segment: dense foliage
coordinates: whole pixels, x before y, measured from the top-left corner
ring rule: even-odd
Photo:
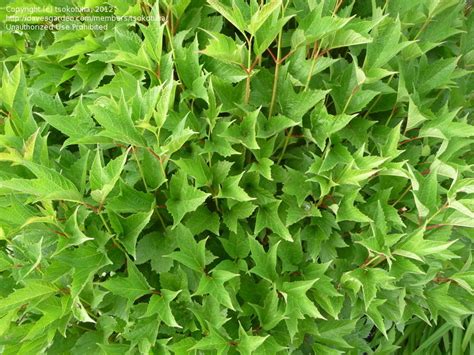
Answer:
[[[2,8],[0,123],[0,354],[272,354],[403,353],[461,353],[474,351],[474,268],[472,264],[474,229],[473,119],[474,95],[474,20],[470,2],[458,0],[268,0],[155,0],[24,1],[6,0],[10,7],[111,5],[103,10],[131,18],[105,22],[107,30],[8,30],[6,8]]]

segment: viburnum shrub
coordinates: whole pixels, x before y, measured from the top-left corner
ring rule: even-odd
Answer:
[[[474,230],[473,118],[474,88],[474,18],[469,1],[453,0],[258,0],[142,0],[6,1],[2,2],[0,121],[0,354],[367,354],[374,353],[461,354],[474,352],[474,269],[472,263]],[[69,5],[68,18],[48,19],[50,27],[27,16],[60,16]],[[88,14],[108,19],[91,23],[79,16]],[[13,28],[14,24],[37,24],[37,28]],[[33,5],[47,10],[28,11]],[[99,23],[103,29],[84,26]]]

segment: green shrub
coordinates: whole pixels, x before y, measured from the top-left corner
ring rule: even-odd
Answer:
[[[474,273],[472,255],[474,233],[473,114],[474,19],[470,3],[458,0],[267,0],[91,1],[33,1],[28,5],[9,0],[2,10],[1,55],[3,59],[0,104],[0,354],[274,354],[401,353],[458,354],[474,352]],[[48,19],[50,28],[14,30],[11,24],[35,24],[29,15],[65,15],[54,6],[81,6],[108,21],[68,21],[79,12],[66,12],[67,19]],[[102,25],[104,29],[81,29],[86,25]],[[29,11],[34,5],[50,9]]]

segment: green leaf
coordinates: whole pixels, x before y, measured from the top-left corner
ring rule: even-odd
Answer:
[[[113,197],[109,198],[106,204],[107,209],[116,213],[123,213],[146,212],[153,208],[154,203],[154,199],[151,195],[137,190],[120,180],[119,182],[120,193]]]
[[[105,266],[112,264],[112,262],[104,253],[100,251],[91,243],[86,243],[74,249],[68,249],[57,256],[60,262],[57,267],[62,275],[66,271],[72,271],[71,294],[72,298],[76,298],[86,287],[91,284],[95,274]],[[66,267],[63,266],[64,263]],[[53,269],[54,264],[52,266]]]
[[[293,338],[297,331],[299,319],[303,319],[307,316],[314,318],[324,318],[313,303],[306,294],[309,289],[313,286],[316,280],[307,280],[303,281],[284,282],[280,289],[286,304],[285,315],[287,317],[285,320],[287,327],[290,333],[290,337]]]
[[[372,68],[379,68],[383,66],[399,53],[404,48],[406,47],[411,43],[407,41],[399,43],[402,31],[401,30],[401,24],[399,18],[394,21],[387,17],[386,21],[380,24],[377,28],[377,32],[373,39],[373,41],[367,45],[367,54],[364,63],[364,69],[369,70]]]
[[[418,90],[420,94],[425,94],[434,89],[437,89],[443,87],[451,82],[451,78],[458,62],[459,58],[454,57],[454,58],[441,59],[436,61],[433,63],[427,63],[425,60],[423,63],[420,70],[420,76],[418,86]]]
[[[111,99],[108,99],[103,97],[97,100],[94,105],[89,106],[90,111],[93,113],[95,120],[105,129],[100,134],[103,136],[113,139],[117,141],[136,146],[145,146],[145,141],[136,128],[131,118],[131,114],[125,100],[123,91],[118,103],[117,103]]]
[[[285,311],[283,307],[279,307],[279,300],[277,292],[272,290],[273,291],[268,292],[266,297],[264,301],[264,307],[255,304],[251,304],[258,316],[262,328],[268,331],[276,327],[281,321],[285,319]]]
[[[420,229],[408,235],[401,243],[397,244],[397,248],[393,252],[393,254],[401,255],[409,258],[422,261],[425,256],[431,255],[437,253],[441,254],[447,250],[452,244],[456,242],[455,240],[447,242],[438,241],[434,240],[428,240],[423,238],[423,229]]]
[[[230,210],[223,215],[223,221],[232,232],[237,233],[237,229],[238,221],[250,217],[253,213],[257,206],[249,202],[239,202],[231,205]]]
[[[210,194],[202,191],[192,186],[188,185],[187,177],[183,172],[179,172],[171,177],[170,188],[170,196],[166,203],[166,205],[173,217],[174,225],[173,223],[173,228],[175,228],[186,214],[196,210],[199,206],[203,204]]]
[[[228,140],[233,143],[240,143],[249,149],[260,149],[258,144],[256,140],[256,127],[257,119],[259,115],[259,109],[250,113],[247,113],[239,125],[233,125],[220,135]]]
[[[23,64],[21,60],[10,73],[4,65],[1,90],[2,102],[10,113],[13,120],[12,124],[16,127],[20,134],[25,139],[35,132],[37,128],[37,125],[32,114],[28,94],[28,86]]]
[[[138,269],[132,261],[128,260],[127,263],[127,277],[117,276],[109,279],[102,283],[101,285],[108,290],[114,294],[123,297],[127,299],[130,304],[140,297],[151,293],[151,288],[147,281],[143,275]]]
[[[188,31],[184,31],[177,34],[174,39],[175,45],[175,52],[176,68],[179,75],[180,79],[186,87],[191,88],[193,84],[194,80],[200,76],[201,69],[198,56],[199,44],[196,37],[191,46],[184,47],[182,42],[184,38]]]
[[[255,227],[254,233],[257,234],[265,228],[269,228],[271,230],[284,240],[291,241],[293,240],[290,233],[284,224],[281,220],[279,216],[278,211],[281,201],[274,201],[259,207],[256,218]]]
[[[310,195],[312,191],[312,187],[310,182],[306,182],[307,178],[304,173],[300,172],[300,171],[289,168],[287,168],[288,172],[287,178],[284,184],[283,192],[289,195],[295,196],[297,201],[297,205],[301,206],[308,195]]]
[[[436,319],[440,314],[451,324],[458,327],[462,327],[461,319],[465,316],[471,312],[460,302],[455,298],[449,295],[449,284],[444,284],[426,291],[427,300],[432,316]]]
[[[63,250],[71,246],[77,246],[83,244],[89,240],[93,240],[93,238],[87,236],[83,231],[85,221],[91,212],[80,206],[78,206],[71,215],[66,222],[64,226],[64,232],[67,237],[59,239],[57,245],[56,250],[56,254],[60,253]]]
[[[115,231],[119,237],[119,239],[129,254],[134,258],[136,258],[136,246],[139,235],[148,224],[153,213],[153,208],[147,212],[134,213],[133,215],[124,218],[111,212],[108,214],[111,222],[112,227]]]
[[[161,148],[162,153],[166,154],[169,156],[178,151],[196,132],[189,128],[185,127],[187,119],[187,116],[185,116],[176,127],[172,133],[166,140],[160,148]]]
[[[206,163],[202,156],[198,156],[191,159],[186,159],[182,158],[176,161],[175,160],[175,164],[184,172],[195,179],[196,186],[206,186],[210,184],[212,180],[212,176],[211,171],[209,167]]]
[[[156,62],[158,63],[161,61],[162,51],[162,40],[165,24],[158,21],[150,21],[146,27],[142,24],[138,24],[140,27],[140,29],[144,35],[144,45],[148,55]],[[159,17],[159,7],[156,2],[153,7],[151,12],[151,16],[155,17]]]
[[[89,179],[91,191],[91,197],[102,205],[109,194],[113,189],[118,181],[126,163],[129,150],[128,150],[121,156],[109,161],[107,165],[104,167],[102,162],[100,150],[97,150],[90,172]]]
[[[202,350],[215,351],[219,354],[226,354],[229,348],[229,341],[223,336],[215,329],[211,325],[209,334],[202,338],[193,346],[188,350]]]
[[[418,107],[413,101],[410,97],[409,106],[408,116],[407,120],[406,131],[410,130],[418,126],[422,122],[427,120],[427,117],[423,115],[420,111]]]
[[[214,233],[215,235],[219,235],[220,224],[219,215],[214,212],[210,212],[205,206],[200,206],[190,217],[186,219],[185,225],[190,230],[193,235],[197,235],[207,230]]]
[[[243,175],[243,173],[236,176],[230,176],[225,179],[221,184],[221,188],[217,196],[218,198],[231,199],[236,201],[243,202],[248,201],[256,199],[251,197],[238,185]]]
[[[176,321],[172,313],[171,309],[170,304],[178,295],[182,291],[173,291],[162,289],[158,295],[153,295],[150,300],[144,317],[148,317],[156,314],[167,326],[173,327],[182,328]]]
[[[189,230],[179,224],[176,230],[177,244],[180,250],[172,252],[172,253],[165,256],[175,260],[191,269],[201,273],[205,271],[205,266],[211,262],[215,257],[207,252],[205,247],[206,245],[207,238],[196,242]]]
[[[262,55],[269,47],[274,40],[275,40],[279,33],[285,25],[293,16],[287,16],[279,19],[278,12],[280,11],[274,11],[270,16],[259,28],[254,34],[254,39],[253,50],[255,55],[258,56]],[[276,4],[279,1],[275,1]]]
[[[194,295],[200,295],[209,294],[216,298],[218,302],[227,308],[235,310],[229,293],[223,284],[230,280],[239,276],[239,274],[232,273],[228,271],[222,270],[213,270],[211,275],[203,274],[200,279],[198,287]]]
[[[31,172],[36,175],[37,179],[25,179],[15,178],[8,180],[0,181],[0,189],[4,189],[9,192],[16,192],[33,196],[33,201],[62,200],[81,202],[82,200],[82,195],[72,182],[54,170],[31,162],[25,162],[25,164]]]
[[[206,55],[214,58],[220,61],[230,64],[236,64],[238,65],[243,63],[244,55],[243,51],[244,45],[243,44],[237,45],[234,40],[229,37],[219,33],[213,32],[207,32],[211,38],[206,48],[201,52]]]
[[[280,241],[275,244],[271,246],[267,253],[265,252],[261,244],[257,240],[250,238],[250,247],[252,258],[255,262],[255,266],[249,271],[270,282],[275,282],[278,278],[276,266],[277,260],[277,252]]]
[[[173,235],[168,233],[163,235],[157,232],[153,232],[144,236],[138,241],[136,249],[136,264],[142,264],[150,260],[151,268],[156,272],[166,272],[170,270],[173,265],[173,260],[172,260],[163,256],[170,254],[176,247],[176,241]],[[179,231],[178,227],[175,231]]]
[[[82,96],[75,107],[72,115],[59,114],[51,115],[41,115],[50,125],[69,137],[80,138],[96,135],[98,131],[94,122],[84,106]]]
[[[245,20],[243,16],[238,7],[237,8],[233,2],[232,8],[230,8],[219,1],[215,0],[208,0],[209,5],[213,7],[218,13],[224,17],[243,34],[245,34],[246,25],[245,24]]]
[[[243,258],[247,257],[250,251],[249,241],[247,236],[240,226],[238,230],[236,226],[236,232],[232,233],[226,238],[219,238],[225,250],[231,257],[236,259],[239,258]]]
[[[270,335],[263,336],[258,336],[248,335],[240,323],[239,326],[239,343],[237,347],[240,354],[247,355],[254,354],[260,347]]]
[[[354,206],[354,203],[356,199],[358,194],[357,190],[353,190],[346,194],[342,200],[340,205],[337,210],[336,219],[338,222],[343,221],[351,221],[363,223],[366,222],[372,222],[372,219],[367,216]]]
[[[252,14],[248,28],[250,34],[254,35],[270,16],[278,10],[282,4],[282,0],[271,0],[256,11],[256,12]]]
[[[344,274],[341,280],[342,284],[346,283],[350,285],[350,287],[357,291],[362,287],[362,291],[365,308],[367,310],[375,300],[377,293],[377,289],[384,286],[393,279],[386,271],[378,268],[370,268],[364,269],[360,268],[353,271]]]
[[[59,290],[50,283],[40,280],[30,280],[25,283],[25,286],[17,289],[6,297],[0,300],[0,314],[3,314],[13,309],[19,308],[23,304],[31,302],[43,297],[48,296],[55,294]]]

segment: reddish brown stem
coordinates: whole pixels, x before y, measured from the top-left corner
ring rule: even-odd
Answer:
[[[435,225],[430,225],[426,227],[427,232],[429,230],[437,229],[445,226],[450,226],[447,224],[433,224]]]
[[[415,137],[401,141],[399,144],[399,146],[400,146],[415,140],[421,139],[424,137],[420,137],[419,136]]]

